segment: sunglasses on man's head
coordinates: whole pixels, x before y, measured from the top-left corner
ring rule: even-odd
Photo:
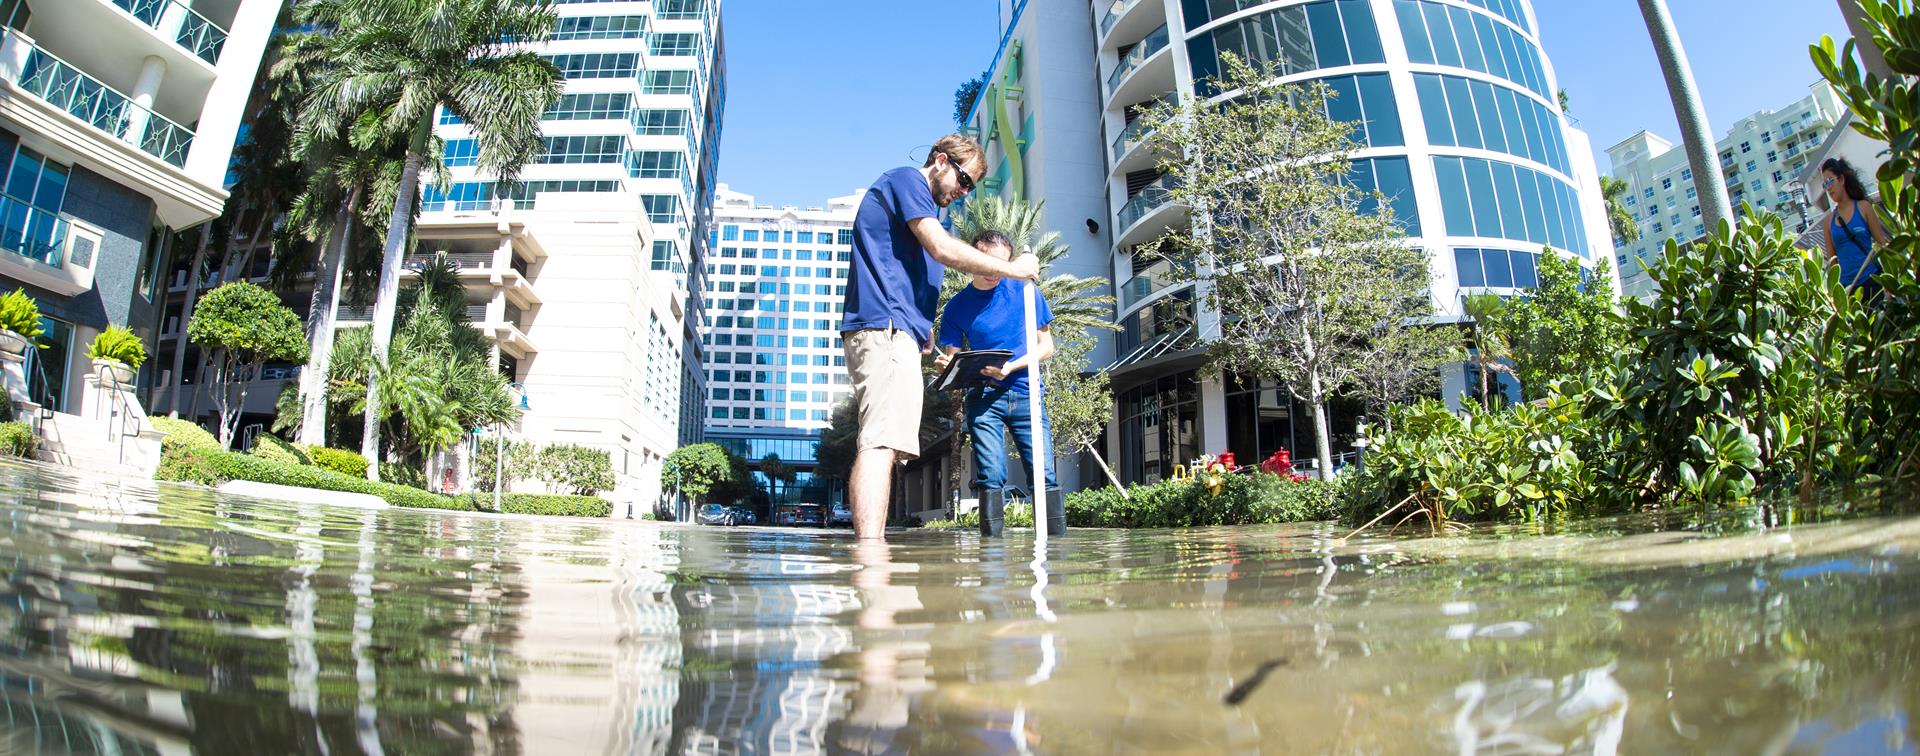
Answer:
[[[970,191],[974,189],[975,184],[974,180],[965,170],[961,168],[961,161],[957,159],[949,152],[942,152],[947,158],[951,167],[955,170],[957,178],[963,190]]]

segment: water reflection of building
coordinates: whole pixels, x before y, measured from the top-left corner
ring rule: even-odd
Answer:
[[[845,715],[853,683],[822,668],[823,662],[855,647],[854,629],[833,620],[862,608],[856,590],[844,585],[767,583],[761,584],[680,586],[675,589],[674,602],[688,621],[681,638],[685,665],[674,715],[676,742],[672,752],[777,753],[806,753],[828,751],[827,725]]]

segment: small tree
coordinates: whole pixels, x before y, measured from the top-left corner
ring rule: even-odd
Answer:
[[[1387,328],[1365,344],[1366,358],[1360,359],[1350,391],[1391,431],[1392,427],[1388,407],[1436,394],[1441,375],[1436,366],[1459,358],[1461,347],[1460,332],[1452,328]]]
[[[1310,406],[1320,470],[1332,470],[1327,399],[1354,387],[1367,361],[1377,359],[1368,345],[1432,313],[1426,297],[1416,295],[1429,288],[1428,254],[1406,244],[1384,198],[1364,195],[1350,184],[1351,125],[1329,119],[1325,105],[1331,91],[1322,83],[1308,88],[1274,82],[1283,72],[1270,62],[1256,66],[1224,53],[1225,78],[1209,82],[1224,99],[1155,104],[1143,116],[1163,174],[1169,177],[1169,200],[1192,209],[1193,226],[1172,228],[1160,241],[1160,249],[1176,262],[1170,275],[1197,281],[1207,307],[1220,315],[1217,337],[1209,332],[1209,369],[1280,382]]]
[[[770,501],[775,499],[775,484],[790,484],[797,479],[797,471],[791,464],[787,463],[774,453],[769,453],[760,460],[760,473],[768,479],[769,497]]]
[[[662,471],[662,482],[668,483],[692,497],[697,507],[700,497],[709,493],[715,486],[727,481],[731,474],[728,455],[724,449],[715,443],[701,443],[678,448],[664,460]]]
[[[987,74],[983,74],[964,82],[956,88],[954,95],[954,106],[953,119],[958,126],[963,127],[967,125],[967,118],[973,109],[976,101],[984,89]]]
[[[1501,325],[1506,316],[1507,302],[1496,294],[1478,293],[1467,296],[1464,303],[1465,313],[1472,322],[1472,361],[1478,370],[1480,381],[1480,398],[1484,409],[1492,410],[1495,405],[1497,379],[1492,377],[1496,374],[1515,374],[1511,365],[1512,349],[1507,337],[1509,329]]]
[[[1616,312],[1611,287],[1601,282],[1611,277],[1604,261],[1598,264],[1590,279],[1584,276],[1578,264],[1546,248],[1538,260],[1539,287],[1526,296],[1510,300],[1492,320],[1492,327],[1502,333],[1514,363],[1513,371],[1528,399],[1543,397],[1552,381],[1578,377],[1596,362],[1596,356],[1612,354],[1625,346],[1627,335],[1623,318]]]
[[[573,444],[552,444],[540,450],[536,464],[542,478],[551,484],[558,492],[579,495],[591,495],[614,488],[616,483],[609,451]]]
[[[233,433],[250,388],[269,361],[301,362],[308,356],[308,349],[298,316],[269,291],[250,283],[236,282],[223,285],[202,298],[188,324],[188,338],[213,355],[213,397],[219,417],[219,440],[224,448],[232,448]]]

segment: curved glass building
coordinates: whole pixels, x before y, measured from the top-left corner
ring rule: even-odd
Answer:
[[[1085,146],[1101,155],[1109,214],[1103,221],[1120,328],[1108,364],[1118,404],[1106,444],[1118,476],[1130,482],[1156,481],[1200,454],[1232,450],[1245,463],[1287,447],[1296,459],[1311,459],[1315,443],[1304,411],[1282,389],[1232,379],[1199,381],[1200,346],[1218,318],[1203,309],[1192,285],[1173,284],[1147,248],[1165,229],[1188,222],[1186,209],[1170,203],[1136,115],[1155,101],[1210,97],[1205,81],[1221,71],[1223,54],[1279,63],[1285,82],[1324,81],[1335,93],[1329,115],[1354,124],[1353,183],[1384,194],[1412,243],[1431,252],[1432,300],[1439,321],[1460,321],[1464,295],[1480,291],[1511,293],[1537,284],[1537,259],[1546,247],[1588,265],[1613,257],[1592,148],[1556,106],[1557,83],[1527,0],[1094,0],[1084,17],[1072,18],[1022,2],[1007,3],[1002,16],[1012,19],[982,102],[1000,105],[1012,95],[1019,111],[974,117],[976,128],[1011,119],[1036,131],[1008,140],[983,127],[991,155],[1025,152],[1038,143],[1060,151],[1072,133],[1044,113],[1053,101],[1027,97],[1002,75],[1009,49],[1032,56],[1069,38],[1092,35],[1093,79],[1102,144]],[[1335,403],[1335,455],[1350,453],[1354,413]],[[1465,367],[1445,374],[1443,395],[1456,398],[1470,384]]]

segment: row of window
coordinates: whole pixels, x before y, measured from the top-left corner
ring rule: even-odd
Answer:
[[[1196,90],[1204,95],[1214,94],[1211,81],[1223,72],[1221,54],[1229,52],[1246,61],[1277,63],[1282,76],[1318,69],[1355,64],[1384,62],[1384,54],[1374,21],[1365,0],[1324,0],[1312,3],[1290,6],[1227,23],[1187,41]]]
[[[729,408],[713,407],[710,411],[711,419],[722,419],[776,421],[810,421],[827,422],[829,411],[820,409],[811,410],[774,408],[752,408],[736,407]]]
[[[1430,143],[1437,145],[1479,148],[1502,152],[1550,166],[1564,174],[1571,174],[1569,158],[1563,142],[1557,115],[1539,102],[1507,88],[1479,80],[1432,74],[1415,74],[1414,78]]]
[[[803,307],[807,303],[788,300],[715,299],[710,304],[710,309],[721,311],[730,310],[770,312],[809,311]],[[823,284],[818,287],[815,293],[819,295],[828,295],[828,286]],[[832,303],[836,308],[831,312],[844,312],[844,303]],[[844,285],[833,287],[839,295],[844,295]],[[742,322],[740,327],[748,327],[748,323]],[[799,291],[794,294],[807,294]],[[815,310],[821,312],[829,312],[826,310]]]
[[[806,261],[815,260],[816,251],[805,249],[798,250],[767,248],[762,249],[748,248],[721,247],[719,257],[724,258],[764,259],[773,260],[780,259]],[[850,251],[846,250],[837,251],[821,249],[817,251],[817,259],[821,261],[837,260],[841,262],[850,262]],[[829,243],[824,239],[819,243]]]
[[[626,162],[630,176],[637,178],[680,178],[683,174],[682,152],[678,151],[635,150],[627,153]]]
[[[763,240],[761,229],[746,228],[733,224],[726,224],[721,227],[719,240],[730,241],[759,241],[793,243],[809,243],[851,245],[853,241],[852,229],[838,229],[837,234],[833,231],[782,231],[767,229]]]
[[[638,15],[619,16],[562,16],[550,39],[555,41],[576,40],[626,39],[637,39],[643,37],[646,31],[646,17]]]
[[[787,371],[710,370],[709,383],[727,382],[750,383],[769,385],[789,383]],[[847,374],[801,373],[794,373],[792,383],[803,384],[810,382],[805,378],[811,377],[811,382],[815,384],[850,385]],[[837,364],[844,364],[844,357],[837,357]]]
[[[837,290],[844,295],[844,285],[797,283],[789,284],[781,283],[776,293],[809,296],[817,295],[824,296],[832,294]],[[706,281],[705,291],[711,293],[769,293],[764,290],[764,285],[756,289],[755,282],[738,282],[736,292],[736,281]],[[796,311],[807,312],[805,302],[795,302]],[[816,303],[824,306],[827,303]]]
[[[829,337],[825,336],[809,337],[795,335],[791,340],[791,348],[842,349],[839,335]],[[702,343],[710,345],[733,346],[747,346],[749,334],[737,334],[723,333],[710,333],[702,336]],[[704,328],[734,328],[735,317],[722,315],[717,317],[711,316],[703,316],[701,321]],[[749,316],[739,316],[738,321],[740,327],[753,327],[757,318]]]
[[[1187,29],[1196,29],[1219,18],[1274,1],[1270,0],[1182,0],[1183,17]],[[1471,4],[1503,17],[1525,30],[1531,31],[1522,5],[1519,0],[1464,0]]]
[[[594,79],[639,78],[642,94],[692,94],[696,74],[694,70],[680,69],[641,70],[639,53],[583,53],[548,55],[543,56],[552,63],[569,79]]]
[[[1427,0],[1395,0],[1397,14],[1411,62],[1465,68],[1509,80],[1530,90],[1544,98],[1552,98],[1538,49],[1524,35],[1480,12]]]
[[[650,54],[658,56],[692,56],[703,57],[701,46],[702,35],[697,33],[657,33],[650,41],[649,48]]]
[[[622,191],[621,182],[610,180],[543,180],[517,182],[503,191],[492,181],[457,182],[444,190],[429,183],[424,189],[423,211],[446,210],[479,210],[489,208],[496,199],[513,199],[524,207],[538,195],[547,192],[568,192],[609,193]]]
[[[711,354],[709,362],[713,364],[732,364],[783,367],[790,365],[797,367],[816,366],[823,367],[833,365],[832,355],[821,354],[815,355],[796,354],[790,355],[781,353],[716,351]],[[764,344],[751,343],[747,335],[741,334],[737,344],[727,343],[720,343],[721,346],[757,346],[774,347],[775,336],[763,335],[758,336],[769,343]],[[796,341],[805,341],[807,337],[797,337]],[[729,334],[718,334],[725,337]],[[703,344],[707,340],[703,336]],[[844,362],[843,354],[840,359]]]
[[[829,403],[833,394],[823,391],[809,391],[795,390],[790,392],[784,389],[721,389],[717,388],[712,391],[713,400],[749,401],[783,403],[789,402],[789,396],[793,402]]]
[[[1457,248],[1453,250],[1459,287],[1537,288],[1539,284],[1537,273],[1538,253],[1500,249]]]
[[[1563,181],[1525,167],[1486,159],[1436,156],[1434,160],[1449,235],[1512,239],[1573,251],[1585,258],[1589,253],[1575,189]]]

